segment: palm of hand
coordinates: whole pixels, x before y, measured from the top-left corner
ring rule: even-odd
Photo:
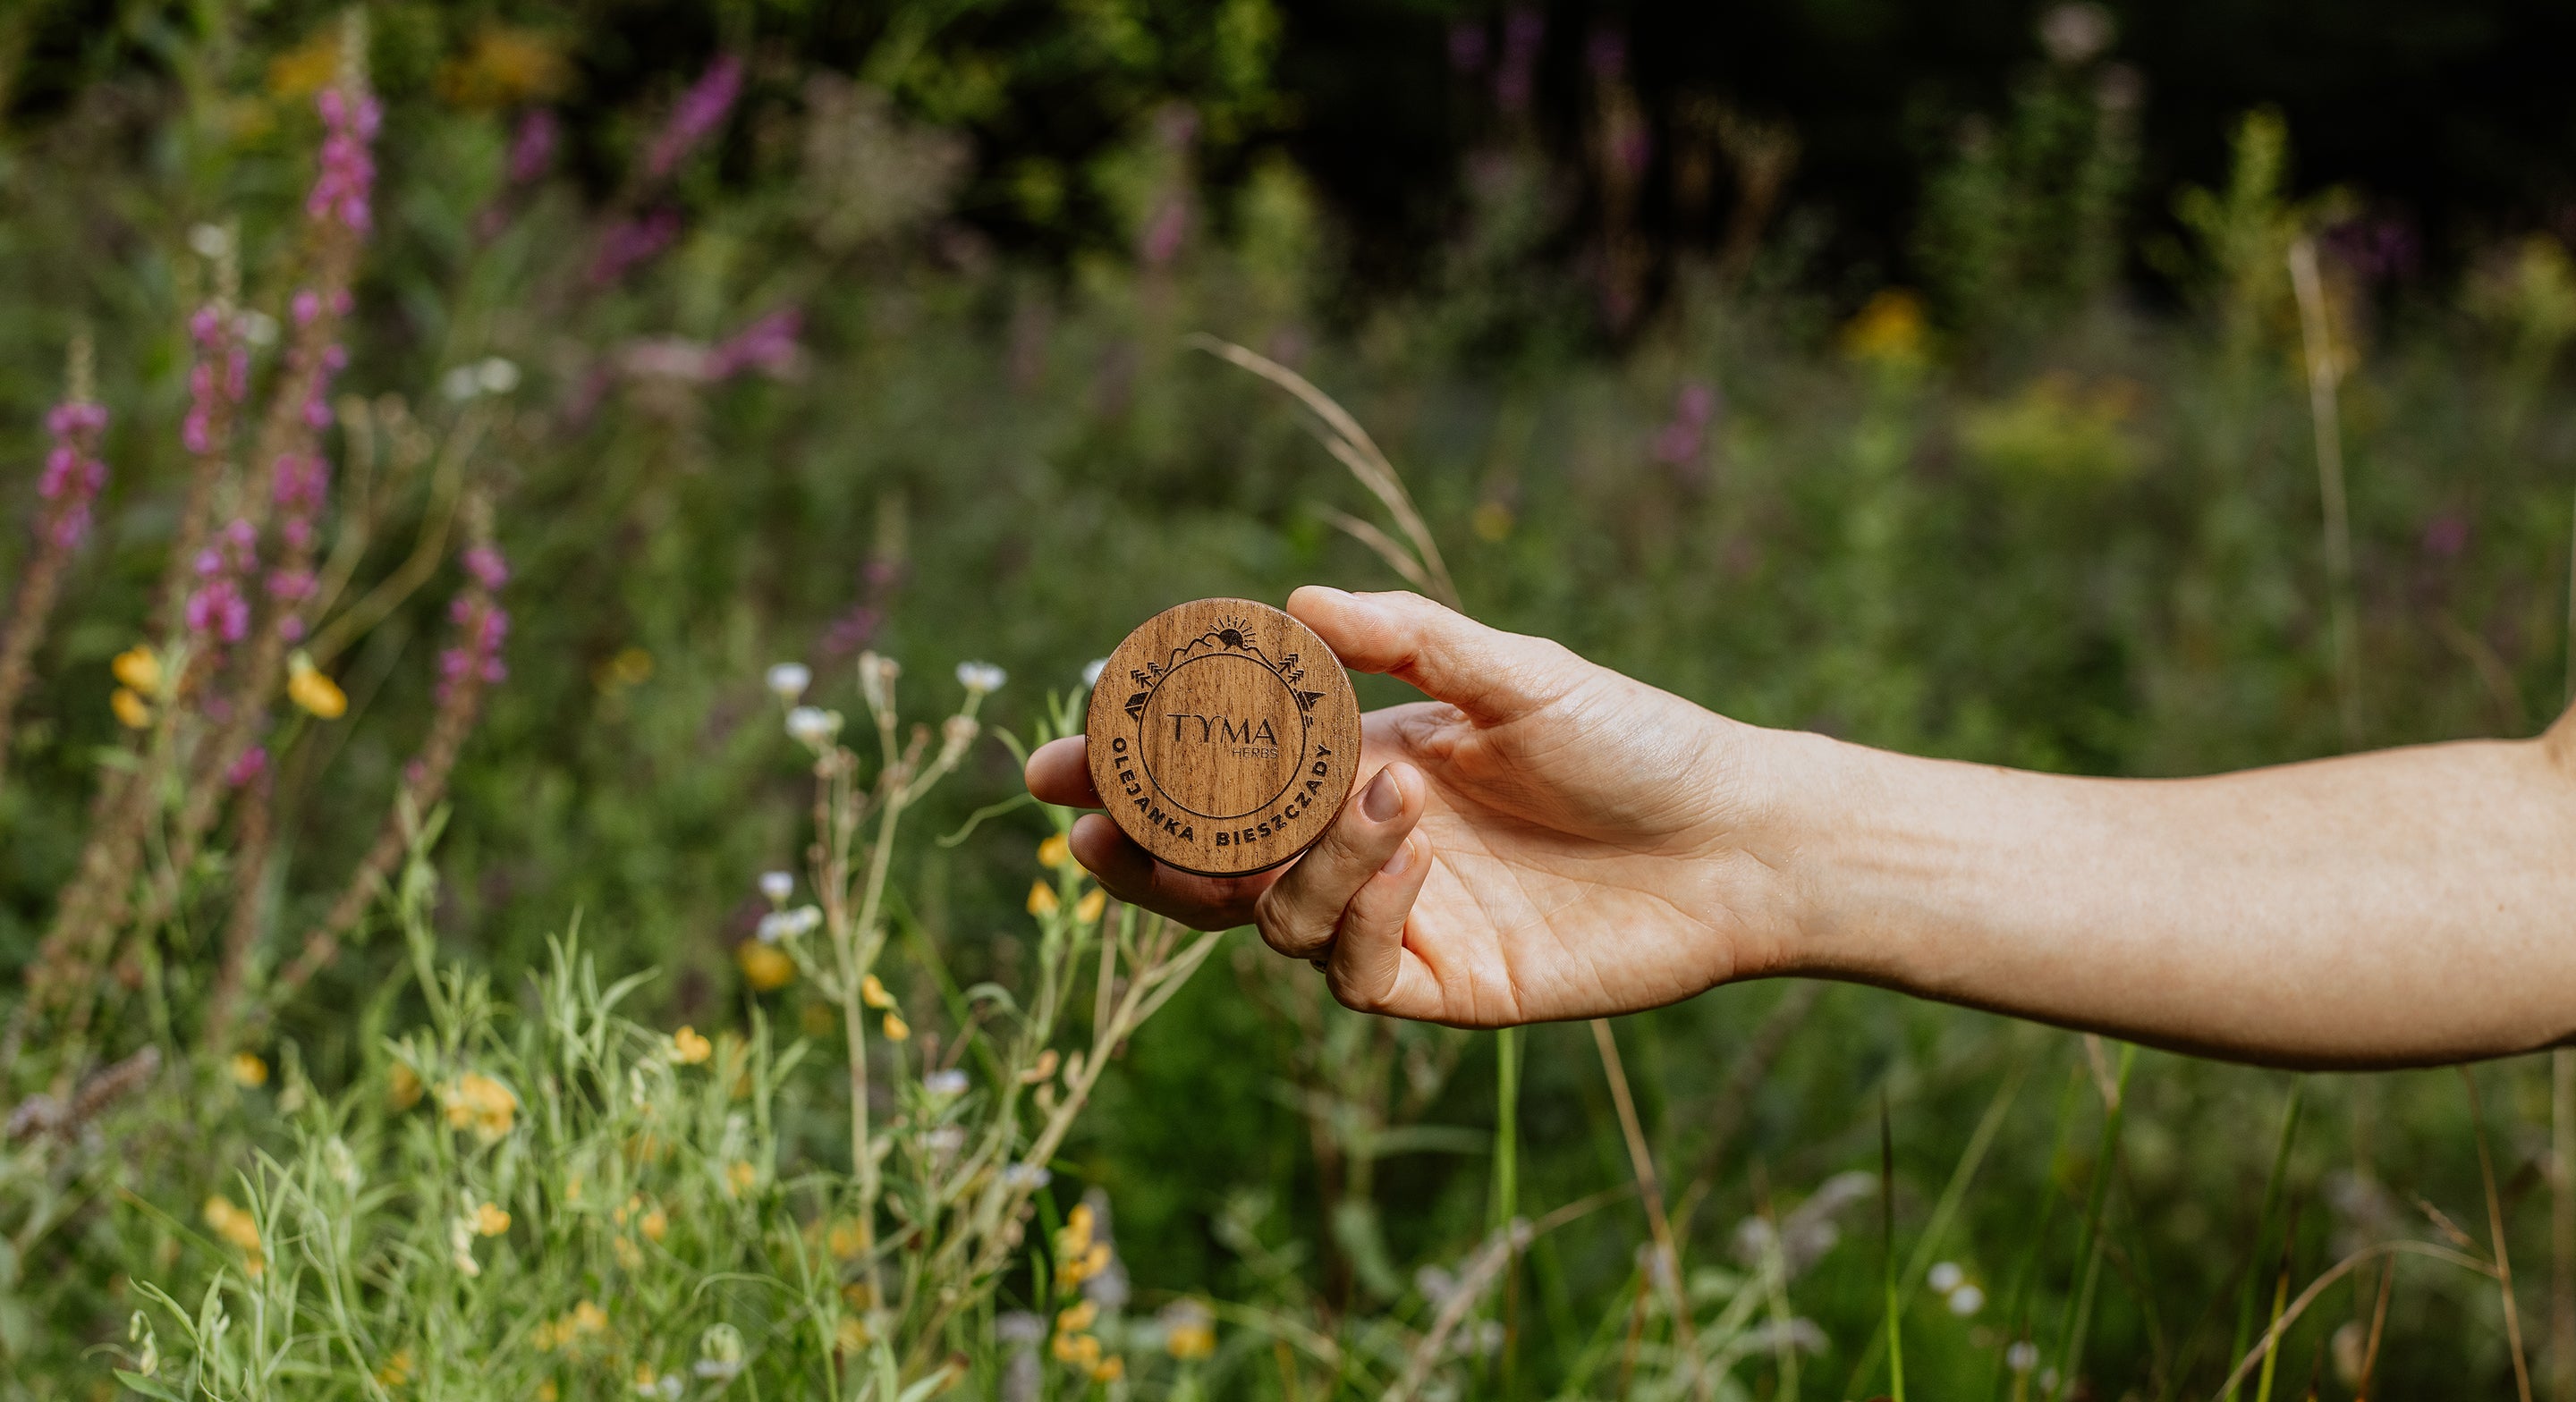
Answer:
[[[1366,717],[1364,768],[1406,760],[1430,781],[1420,831],[1429,839],[1432,867],[1404,925],[1404,969],[1378,1011],[1472,1027],[1601,1015],[1681,1000],[1724,980],[1735,971],[1737,935],[1722,895],[1729,845],[1711,802],[1724,776],[1705,715],[1664,693],[1598,670],[1552,700],[1518,715],[1479,725],[1456,707],[1437,702],[1391,707]]]

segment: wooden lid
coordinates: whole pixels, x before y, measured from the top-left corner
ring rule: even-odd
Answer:
[[[1194,874],[1221,876],[1258,872],[1295,857],[1326,831],[1351,791],[1361,747],[1357,697],[1334,654],[1308,628],[1278,609],[1248,599],[1216,598],[1181,604],[1148,620],[1112,651],[1091,695],[1087,725],[1089,765],[1109,814],[1128,835],[1165,864]]]

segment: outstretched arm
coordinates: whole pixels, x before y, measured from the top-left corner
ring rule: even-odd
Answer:
[[[1216,881],[1162,868],[1099,816],[1077,825],[1074,850],[1113,893],[1207,928],[1254,922],[1276,950],[1322,964],[1337,998],[1363,1009],[1472,1026],[1602,1015],[1661,1005],[1735,979],[1788,973],[1854,980],[2185,1050],[2293,1065],[2414,1065],[2533,1049],[2576,1033],[2576,719],[2536,741],[2451,743],[2191,780],[2084,780],[1901,756],[1820,737],[1744,726],[1588,663],[1552,643],[1494,631],[1417,597],[1308,588],[1288,605],[1352,667],[1401,676],[1433,699],[1370,714],[1360,790],[1321,845],[1283,873]],[[1030,761],[1030,788],[1048,801],[1095,807],[1078,738],[1042,748]]]

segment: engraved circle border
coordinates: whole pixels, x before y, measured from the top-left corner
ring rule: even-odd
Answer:
[[[1156,791],[1184,812],[1212,822],[1231,822],[1260,812],[1272,806],[1295,785],[1299,776],[1305,772],[1312,747],[1312,723],[1297,703],[1294,689],[1256,654],[1228,651],[1193,657],[1164,671],[1148,692],[1147,713],[1165,683],[1185,667],[1206,661],[1232,658],[1256,665],[1288,698],[1290,711],[1299,718],[1300,754],[1281,787],[1268,798],[1250,808],[1231,815],[1209,814],[1179,803],[1177,797],[1155,777],[1147,755],[1142,717],[1138,719],[1137,761]]]

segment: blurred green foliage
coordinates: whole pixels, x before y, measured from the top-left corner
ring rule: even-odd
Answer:
[[[2319,755],[2339,748],[2307,389],[2283,254],[2301,236],[2326,248],[2351,490],[2367,742],[2532,732],[2565,700],[2576,279],[2551,235],[2501,240],[2457,288],[2386,283],[2344,207],[2290,196],[2295,133],[2272,115],[2245,119],[2227,185],[2179,195],[2177,229],[2146,251],[2191,294],[2178,311],[2140,311],[2121,292],[2135,160],[2123,95],[2092,69],[2047,68],[1927,171],[1916,245],[1928,298],[1863,299],[1792,204],[1759,228],[1751,261],[1677,257],[1664,294],[1605,351],[1605,262],[1562,252],[1568,193],[1532,133],[1501,123],[1471,161],[1466,214],[1410,289],[1344,301],[1347,231],[1282,155],[1210,177],[1276,109],[1277,16],[1259,0],[1210,6],[902,7],[837,70],[799,65],[768,42],[830,7],[673,8],[697,53],[748,52],[746,96],[665,176],[646,168],[680,88],[614,89],[652,11],[613,8],[590,29],[422,5],[374,10],[385,173],[348,383],[440,432],[492,415],[474,462],[515,565],[510,667],[455,779],[435,937],[514,996],[571,920],[605,969],[659,971],[636,1004],[661,1021],[815,1032],[808,990],[748,988],[735,955],[759,916],[758,872],[800,866],[806,782],[761,679],[772,661],[808,660],[827,703],[852,707],[854,657],[870,646],[934,682],[970,658],[1010,670],[986,717],[1021,732],[1137,619],[1184,597],[1390,581],[1321,511],[1366,506],[1278,397],[1180,341],[1202,329],[1296,364],[1369,426],[1413,487],[1474,610],[1745,720],[1979,761],[2094,774],[2170,775]],[[1725,1299],[1810,1193],[1878,1162],[1879,1105],[1893,1107],[1897,1252],[1909,1259],[1999,1086],[2017,1087],[1933,1259],[1959,1264],[1982,1305],[1904,1282],[1907,1381],[1921,1396],[2032,1395],[2005,1362],[2018,1330],[2061,1366],[2089,1191],[2108,1184],[2081,1369],[2094,1395],[2178,1396],[2216,1387],[2241,1291],[2280,1270],[2260,1209],[2288,1078],[2147,1053],[2129,1076],[2116,1164],[2101,1163],[2099,1065],[2077,1038],[1861,989],[1741,986],[1619,1024],[1627,1067],[1687,1245],[1686,1289]],[[49,109],[0,144],[1,461],[35,464],[72,328],[95,332],[115,480],[0,791],[0,964],[24,966],[74,860],[109,717],[107,660],[136,638],[172,527],[199,223],[238,225],[249,305],[281,310],[313,121],[303,97],[317,8],[133,8],[113,42],[149,46],[154,65],[78,67],[57,11],[17,12]],[[1143,1296],[1210,1295],[1229,1340],[1294,1323],[1368,1354],[1369,1329],[1422,1329],[1492,1214],[1493,1039],[1354,1018],[1238,938],[1119,1060],[1059,1173],[1108,1192],[1122,1267]],[[0,1396],[87,1397],[142,1277],[202,1278],[212,1255],[129,1260],[148,1199],[181,1216],[292,1123],[275,1096],[194,1066],[106,1122],[121,1160],[66,1203],[73,1229],[0,1250],[0,1356],[29,1360]],[[2442,1235],[2412,1198],[2485,1235],[2469,1108],[2453,1075],[2313,1077],[2286,1171],[2292,1291],[2363,1241]],[[1469,1396],[1617,1395],[1652,1294],[1636,1204],[1617,1200],[1536,1239],[1438,1377]],[[303,929],[374,831],[431,697],[436,607],[400,611],[350,655],[333,765],[282,832],[272,940]],[[898,920],[962,985],[1030,976],[1019,914],[1045,824],[1014,812],[902,856]],[[1517,1209],[1534,1217],[1631,1180],[1614,1108],[1583,1029],[1527,1032]],[[1748,1394],[1870,1395],[1881,1286],[1870,1212],[1851,1212],[1785,1297],[1815,1331],[1738,1367]],[[2394,1287],[2382,1395],[2498,1392],[2510,1374],[2498,1297],[2481,1276],[2410,1261]],[[380,931],[285,1012],[264,1052],[327,1088],[355,1083],[408,1000],[405,952]],[[2539,1340],[2549,1262],[2547,1068],[2516,1062],[2479,1070],[2530,1339]],[[2288,1336],[2285,1378],[2343,1366],[2335,1331],[2369,1311],[2370,1275],[2329,1291]],[[1227,1395],[1315,1397],[1335,1386],[1310,1354],[1242,1345],[1219,1376]],[[1017,790],[1010,755],[987,743],[919,820],[941,834]],[[552,158],[513,175],[559,68],[589,85]],[[995,219],[1089,228],[1060,260],[996,249]],[[786,1153],[832,1155],[840,1124],[821,1091],[779,1127]],[[520,371],[504,394],[454,374],[497,356]],[[188,1043],[129,1013],[118,1047]],[[927,964],[895,990],[911,1008],[941,1003]],[[964,154],[999,131],[1018,155],[998,168]]]

